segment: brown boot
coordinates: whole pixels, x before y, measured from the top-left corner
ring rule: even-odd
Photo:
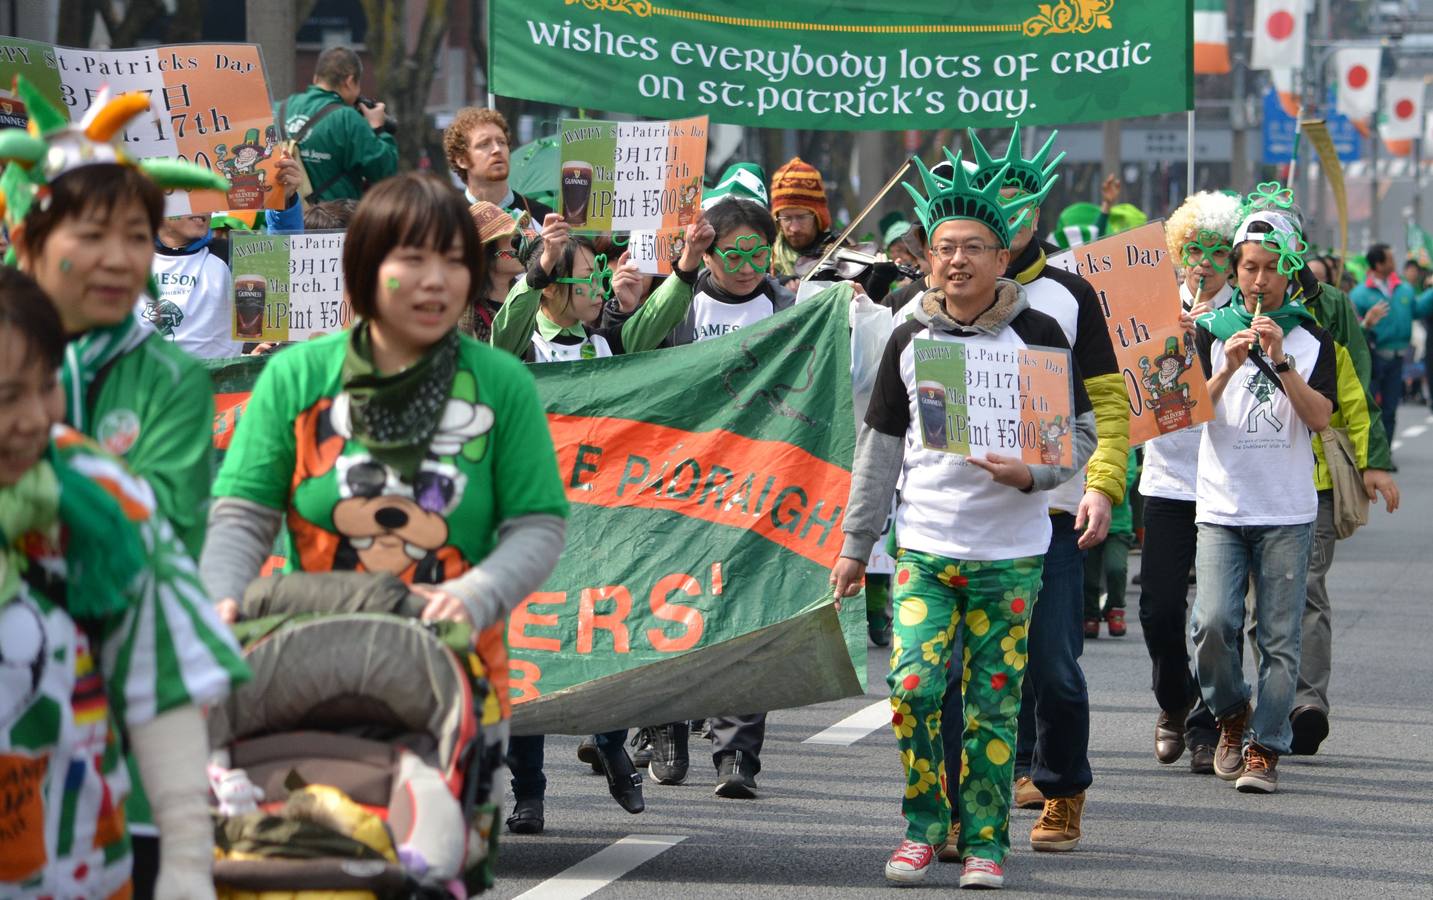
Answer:
[[[1274,793],[1277,788],[1277,769],[1278,755],[1251,741],[1244,755],[1244,770],[1235,783],[1236,789],[1241,792],[1250,793]]]
[[[949,831],[947,841],[936,848],[936,856],[939,861],[945,863],[959,863],[963,861],[962,855],[959,846],[961,824],[957,821],[953,821]]]
[[[1031,832],[1030,841],[1032,851],[1063,852],[1075,849],[1081,839],[1081,819],[1086,794],[1082,792],[1074,797],[1047,799],[1041,816]]]
[[[1234,781],[1243,773],[1244,767],[1243,742],[1250,710],[1246,703],[1234,713],[1219,720],[1220,736],[1215,750],[1214,769],[1216,776],[1223,780]]]
[[[1016,807],[1022,809],[1042,809],[1045,804],[1045,799],[1041,792],[1033,783],[1029,776],[1021,776],[1015,780],[1013,800]]]

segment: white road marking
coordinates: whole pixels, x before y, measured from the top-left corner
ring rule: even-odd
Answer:
[[[1424,434],[1428,430],[1428,426],[1424,425],[1409,427],[1403,431],[1400,437],[1407,439],[1417,438]]]
[[[1403,441],[1395,439],[1390,446],[1390,451],[1396,451],[1403,446]]]
[[[889,724],[891,720],[891,706],[889,700],[880,700],[866,707],[818,733],[804,740],[803,744],[814,744],[848,746],[858,741],[874,731]]]
[[[577,900],[587,897],[686,839],[683,835],[631,835],[620,840],[518,896],[515,900]]]

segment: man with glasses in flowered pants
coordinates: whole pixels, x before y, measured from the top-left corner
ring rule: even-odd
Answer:
[[[962,456],[927,447],[919,423],[914,356],[916,338],[1013,349],[1035,346],[1069,348],[1057,321],[1030,308],[1023,287],[1001,276],[1009,262],[1011,235],[1020,228],[1028,204],[1038,204],[1050,187],[1011,203],[1000,196],[1006,172],[976,190],[956,155],[950,180],[933,174],[917,160],[926,195],[911,190],[921,222],[930,236],[931,285],[913,319],[897,326],[885,350],[857,448],[841,555],[830,576],[838,598],[857,593],[870,551],[882,529],[898,479],[904,478],[896,522],[899,546],[894,584],[895,617],[891,673],[893,720],[906,776],[903,806],[906,834],[884,868],[887,879],[905,885],[927,876],[938,849],[952,844],[963,862],[962,887],[1001,888],[1008,849],[1015,737],[1027,651],[1027,626],[1039,587],[1052,529],[1044,492],[1072,477],[1095,447],[1095,419],[1078,373],[1073,373],[1073,467],[1035,465],[997,454]],[[942,707],[957,628],[960,632],[964,728],[957,790],[949,794],[942,730]]]

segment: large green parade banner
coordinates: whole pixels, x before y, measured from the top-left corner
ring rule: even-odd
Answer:
[[[880,0],[788,0],[775,6],[706,0],[664,5],[643,0],[490,0],[489,81],[497,95],[661,118],[705,113],[715,122],[759,127],[838,130],[923,129],[1069,123],[1159,114],[1192,109],[1192,0],[1019,0],[959,4]]]
[[[718,339],[676,349],[534,367],[572,509],[565,552],[554,574],[511,615],[508,634],[515,733],[593,733],[620,727],[799,706],[861,694],[865,683],[864,601],[855,599],[834,607],[827,575],[839,552],[854,444],[847,309],[851,288],[840,286],[783,313]],[[217,397],[216,446],[226,448],[259,367],[247,361],[228,361],[212,368]]]

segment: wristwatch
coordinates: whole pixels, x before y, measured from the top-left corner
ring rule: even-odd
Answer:
[[[1282,374],[1290,371],[1292,367],[1287,358],[1273,367],[1276,373]]]

